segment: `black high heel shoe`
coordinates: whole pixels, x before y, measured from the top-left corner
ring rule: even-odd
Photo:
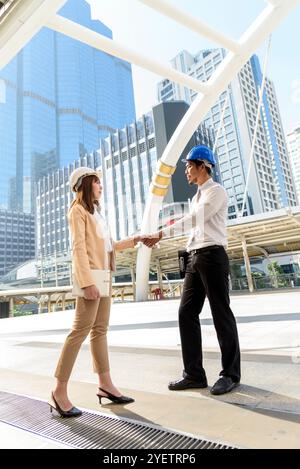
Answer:
[[[82,411],[75,407],[72,407],[69,411],[65,411],[60,407],[55,398],[53,393],[52,391],[51,395],[54,405],[54,406],[50,403],[49,402],[50,410],[51,414],[54,408],[55,409],[61,417],[66,418],[74,417],[78,417],[82,415]]]
[[[100,388],[98,389],[108,395],[106,396],[101,395],[99,394],[95,394],[97,395],[99,399],[99,402],[102,406],[101,400],[104,398],[108,399],[114,403],[117,404],[128,404],[134,402],[134,399],[123,395],[118,397],[99,387]]]

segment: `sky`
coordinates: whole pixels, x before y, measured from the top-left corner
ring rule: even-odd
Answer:
[[[169,19],[136,0],[87,0],[91,5],[93,18],[98,19],[104,23],[112,30],[114,39],[125,46],[169,65],[169,61],[184,49],[195,55],[200,49],[219,47],[201,36],[188,30],[174,21]],[[268,67],[268,75],[274,82],[285,132],[290,131],[300,120],[300,5],[281,25],[273,34],[271,50]],[[237,40],[267,4],[263,0],[169,0],[177,6]],[[133,75],[137,117],[149,111],[157,101],[157,83],[163,78],[139,67],[133,66]],[[263,65],[266,47],[265,43],[257,52]]]

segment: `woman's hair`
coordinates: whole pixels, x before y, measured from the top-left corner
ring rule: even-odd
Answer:
[[[93,198],[93,190],[92,186],[93,182],[99,181],[96,175],[90,175],[92,176],[87,176],[83,178],[82,182],[76,194],[76,197],[71,204],[70,209],[75,205],[79,204],[83,206],[89,213],[94,214],[94,205],[99,205],[99,201]]]

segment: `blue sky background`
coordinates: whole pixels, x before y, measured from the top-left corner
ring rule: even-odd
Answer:
[[[137,0],[86,0],[91,4],[93,17],[99,19],[112,29],[114,35],[114,39],[133,49],[166,63],[179,52],[184,49],[194,54],[203,48],[208,48],[216,46],[204,38],[190,31],[171,20],[143,5]],[[285,131],[290,130],[292,126],[300,121],[300,7],[298,7],[273,34],[272,47],[267,75],[274,81]],[[264,8],[267,4],[262,0],[171,0],[174,4],[234,38],[238,38]],[[157,101],[156,83],[162,78],[158,76],[134,66],[133,71],[137,116],[150,110]],[[258,52],[263,63],[265,44]]]

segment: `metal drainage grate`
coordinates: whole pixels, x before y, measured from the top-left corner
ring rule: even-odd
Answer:
[[[55,416],[49,412],[49,406],[46,402],[10,393],[0,392],[0,421],[71,447],[82,449],[233,449],[233,447],[225,444],[197,438],[169,430],[162,429],[158,427],[126,419],[85,410],[80,418],[72,419],[64,419]]]

